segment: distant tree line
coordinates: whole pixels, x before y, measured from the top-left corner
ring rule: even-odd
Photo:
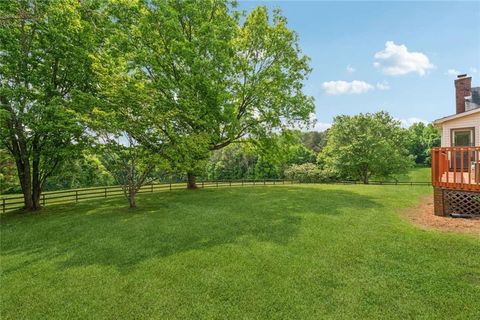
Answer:
[[[332,151],[324,150],[329,135],[331,130],[322,132],[310,131],[309,132],[291,131],[288,136],[274,136],[270,141],[274,146],[269,149],[247,142],[234,144],[212,153],[200,175],[200,180],[289,178],[305,182],[326,182],[341,179],[358,179],[362,177],[349,174],[346,167],[332,162],[339,160],[334,151],[338,143],[329,146]],[[93,154],[88,150],[78,158],[69,160],[64,167],[49,179],[45,187],[46,191],[53,190],[110,185],[116,184],[116,181],[101,159],[101,154]],[[407,129],[399,128],[404,134],[406,146],[406,152],[400,156],[408,161],[402,165],[407,169],[415,165],[430,166],[430,148],[440,145],[440,133],[430,124],[416,123]],[[1,168],[0,183],[2,193],[16,193],[21,192],[19,185],[14,162],[7,153],[3,151],[0,155]],[[185,181],[186,173],[164,170],[155,172],[153,178],[157,181]],[[375,176],[383,178],[391,178],[405,170],[395,170],[385,176],[375,170]],[[354,141],[348,139],[344,145],[352,145]],[[391,161],[389,154],[384,160]],[[381,162],[379,167],[384,168]],[[327,166],[326,161],[331,162]],[[362,134],[354,133],[358,136]]]

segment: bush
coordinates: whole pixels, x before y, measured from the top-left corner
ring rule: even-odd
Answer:
[[[287,168],[284,172],[285,177],[288,179],[296,180],[296,181],[308,183],[317,182],[330,182],[336,180],[336,175],[333,171],[326,169],[321,169],[314,164],[310,163],[307,163],[299,165],[292,165]]]

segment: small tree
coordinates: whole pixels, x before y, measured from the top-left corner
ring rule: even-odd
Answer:
[[[142,78],[138,76],[138,70],[128,69],[128,57],[113,57],[109,55],[96,55],[94,59],[94,68],[97,79],[97,94],[86,98],[95,106],[89,117],[84,119],[91,131],[95,146],[102,162],[117,184],[121,185],[125,196],[129,203],[130,208],[136,208],[136,195],[142,186],[151,181],[154,170],[163,164],[161,156],[165,156],[165,150],[168,140],[167,136],[163,135],[165,143],[154,150],[145,146],[148,140],[144,139],[143,145],[137,138],[154,133],[147,132],[147,125],[143,120],[146,113],[150,112],[150,108],[153,103],[149,94],[148,88],[143,85]]]
[[[157,166],[158,168],[161,161],[158,157],[151,153],[136,142],[131,135],[127,134],[123,137],[106,135],[102,139],[102,144],[98,145],[102,153],[102,162],[114,178],[117,184],[121,185],[124,194],[129,204],[130,208],[136,208],[136,196],[141,187],[153,180],[152,174]]]
[[[332,127],[329,131],[327,145],[319,156],[319,160],[326,168],[337,171],[342,178],[361,180],[367,185],[371,176],[389,177],[395,174],[406,173],[413,163],[413,159],[408,151],[407,144],[408,132],[400,126],[400,122],[393,119],[387,112],[378,112],[349,116],[343,115],[335,117]]]

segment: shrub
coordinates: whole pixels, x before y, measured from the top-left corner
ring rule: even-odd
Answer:
[[[315,182],[330,182],[336,180],[336,174],[331,170],[325,169],[321,169],[314,164],[310,163],[307,163],[299,165],[292,165],[287,168],[284,172],[286,178],[302,182],[310,183]]]

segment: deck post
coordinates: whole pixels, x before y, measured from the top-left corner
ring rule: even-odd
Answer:
[[[433,201],[434,205],[434,215],[439,216],[446,216],[445,212],[444,201],[444,192],[443,188],[439,187],[434,187],[433,189],[434,197]]]

